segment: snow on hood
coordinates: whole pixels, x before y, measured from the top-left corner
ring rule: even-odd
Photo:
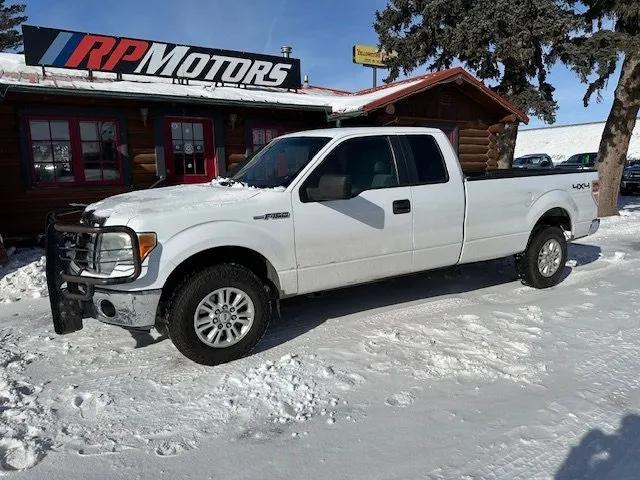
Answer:
[[[218,179],[208,183],[176,186],[136,191],[114,196],[87,206],[86,211],[92,211],[97,217],[109,217],[115,214],[130,218],[142,214],[164,213],[168,211],[185,210],[190,210],[194,208],[209,208],[246,200],[260,194],[261,189],[250,187],[240,183],[226,184],[224,179]]]

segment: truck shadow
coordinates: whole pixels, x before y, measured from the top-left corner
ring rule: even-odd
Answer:
[[[617,431],[607,434],[599,429],[593,429],[583,436],[579,444],[571,449],[567,457],[554,476],[554,480],[605,480],[634,479],[640,476],[640,429],[640,415],[630,414],[623,418]]]
[[[509,257],[495,260],[465,265],[385,280],[365,285],[354,286],[326,292],[320,294],[297,297],[282,301],[281,310],[281,318],[274,320],[262,341],[258,345],[255,351],[264,351],[293,339],[312,330],[329,319],[414,301],[433,299],[443,296],[461,294],[494,286],[518,281],[513,258]],[[574,267],[584,266],[597,260],[600,256],[601,249],[596,246],[584,244],[572,244],[569,248],[568,256]],[[572,268],[566,266],[562,281],[570,274]]]

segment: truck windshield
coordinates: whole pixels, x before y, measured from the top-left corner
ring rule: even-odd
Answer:
[[[251,186],[262,188],[287,187],[297,175],[329,141],[330,137],[284,137],[273,141],[267,145],[252,158],[232,179],[236,181],[245,183]]]

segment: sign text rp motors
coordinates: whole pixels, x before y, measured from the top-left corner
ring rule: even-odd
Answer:
[[[175,78],[182,78],[215,82],[295,89],[301,86],[300,63],[298,59],[235,51],[188,46],[138,39],[109,36],[23,25],[25,60],[27,65],[90,70],[126,74],[133,74]]]

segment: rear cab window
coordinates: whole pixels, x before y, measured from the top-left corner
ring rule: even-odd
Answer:
[[[448,182],[449,178],[443,155],[436,140],[432,135],[424,134],[401,135],[407,160],[409,170],[413,177],[411,184],[429,184],[444,183]]]

